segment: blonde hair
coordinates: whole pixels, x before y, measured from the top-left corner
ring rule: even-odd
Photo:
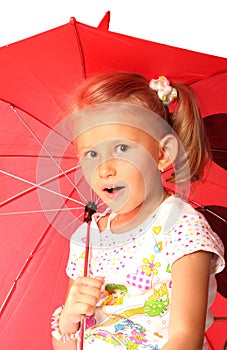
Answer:
[[[156,113],[167,122],[168,122],[180,140],[186,154],[190,172],[190,179],[188,179],[187,170],[188,167],[182,154],[179,154],[175,163],[175,175],[169,180],[174,182],[177,172],[177,181],[189,180],[194,181],[202,179],[204,166],[211,157],[209,143],[204,128],[198,105],[195,96],[190,88],[183,84],[179,83],[172,83],[170,84],[178,90],[178,96],[176,109],[172,114],[169,110],[158,97],[156,92],[150,88],[148,80],[141,75],[129,73],[120,72],[114,73],[100,74],[86,80],[80,85],[74,97],[73,106],[73,111],[79,110],[94,105],[107,102],[126,102],[147,108]]]

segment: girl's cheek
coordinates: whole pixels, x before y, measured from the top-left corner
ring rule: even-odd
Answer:
[[[94,182],[95,172],[95,168],[97,168],[90,163],[86,163],[84,162],[80,164],[82,165],[81,166],[82,172],[86,180],[91,187]]]

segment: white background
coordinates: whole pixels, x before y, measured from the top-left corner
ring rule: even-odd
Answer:
[[[61,25],[69,22],[71,16],[75,17],[77,21],[94,26],[98,25],[107,10],[111,10],[111,15],[110,30],[121,33],[179,47],[224,57],[227,57],[227,29],[226,0],[131,0],[36,0],[0,0],[0,47]]]

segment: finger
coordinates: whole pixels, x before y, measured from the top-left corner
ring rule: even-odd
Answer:
[[[83,277],[79,277],[74,281],[73,285],[83,285],[92,286],[97,288],[101,288],[104,281],[103,279],[99,277],[100,278]]]
[[[92,305],[90,306],[95,306],[100,299],[101,291],[101,290],[102,289],[85,285],[74,285],[76,286],[72,286],[69,294],[67,300],[67,304],[72,304],[80,302],[86,303]]]
[[[104,282],[104,277],[100,276],[96,276],[95,279],[99,280],[103,285]]]
[[[87,286],[81,285],[78,292],[79,292],[80,295],[92,295],[96,297],[97,298],[99,298],[101,291],[101,289],[96,287]]]
[[[98,285],[98,287],[94,286],[79,284],[81,285],[77,284],[79,285],[74,285],[72,286],[70,291],[69,296],[71,296],[75,298],[80,295],[92,295],[97,298],[96,299],[100,298],[101,289]]]
[[[68,301],[73,304],[78,303],[83,303],[88,304],[94,307],[97,303],[100,297],[100,293],[96,293],[94,290],[94,292],[90,291],[91,292],[84,294],[86,293],[77,293],[70,295],[72,296],[68,298]]]
[[[93,307],[90,305],[83,303],[82,303],[71,304],[68,308],[67,305],[66,305],[61,315],[61,325],[63,329],[68,329],[69,327],[69,322],[70,324],[70,329],[73,323],[74,324],[80,322],[82,315],[92,316],[94,313],[95,307]]]
[[[79,314],[80,316],[85,315],[90,316],[94,314],[94,312],[95,306],[81,302],[82,303],[78,302],[78,303],[73,305],[71,309],[71,317],[72,319],[74,314],[75,319],[77,319]]]

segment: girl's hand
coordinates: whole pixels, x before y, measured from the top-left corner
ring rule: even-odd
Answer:
[[[73,281],[69,290],[64,309],[61,314],[59,322],[60,330],[61,334],[70,333],[75,333],[79,327],[79,323],[83,314],[88,316],[93,315],[96,307],[96,305],[100,298],[101,290],[104,281],[103,277],[98,277],[94,278],[88,277],[79,277],[74,281]]]

